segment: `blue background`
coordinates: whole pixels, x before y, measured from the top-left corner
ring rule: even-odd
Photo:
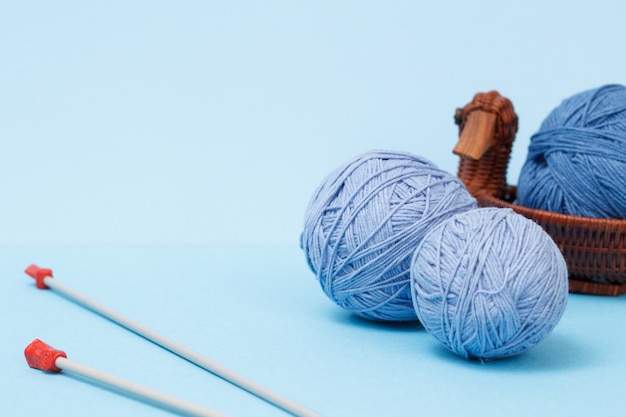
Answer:
[[[340,310],[324,297],[297,247],[305,210],[313,190],[329,172],[358,153],[377,148],[404,150],[426,157],[450,172],[456,172],[458,158],[451,153],[458,133],[451,116],[477,92],[495,89],[512,100],[521,122],[509,169],[509,183],[516,184],[531,136],[548,112],[567,96],[608,83],[626,84],[624,44],[626,3],[619,1],[527,1],[358,1],[176,2],[154,1],[3,1],[0,6],[0,313],[2,369],[0,414],[65,416],[166,415],[163,411],[120,397],[68,375],[47,375],[27,368],[21,351],[35,337],[67,351],[69,358],[237,416],[279,416],[285,414],[49,292],[38,291],[22,271],[32,262],[52,268],[59,280],[327,416],[448,415],[616,415],[622,411],[625,336],[624,299],[571,295],[568,310],[552,335],[528,354],[484,365],[454,357],[416,325],[373,325]]]
[[[521,122],[508,175],[515,185],[530,137],[550,110],[568,95],[607,83],[626,83],[624,53],[626,4],[618,1],[570,1],[304,2],[290,1],[248,2],[130,1],[126,2],[32,1],[1,2],[0,11],[0,135],[3,144],[0,154],[0,243],[297,243],[306,205],[315,187],[335,167],[363,151],[379,148],[409,151],[428,158],[450,172],[455,172],[459,160],[451,152],[458,134],[452,119],[455,108],[468,103],[476,92],[496,89],[513,101]]]

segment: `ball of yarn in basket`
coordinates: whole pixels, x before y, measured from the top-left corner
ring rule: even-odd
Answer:
[[[306,212],[304,229],[301,235],[301,245],[310,268],[316,275],[325,294],[339,306],[362,317],[374,320],[399,321],[417,320],[412,304],[409,285],[409,267],[412,254],[428,230],[455,213],[477,207],[476,203],[460,180],[425,159],[408,153],[391,151],[372,151],[358,156],[329,175],[316,190]]]
[[[565,100],[549,114],[542,124],[538,132],[531,137],[527,159],[520,174],[517,195],[519,204],[527,207],[572,215],[599,218],[626,218],[626,87],[619,85],[607,85],[577,94]]]
[[[431,231],[416,250],[411,263],[411,286],[414,304],[419,319],[429,333],[458,355],[473,359],[494,359],[516,355],[535,345],[547,336],[560,320],[566,306],[568,293],[568,275],[564,258],[550,236],[537,224],[509,209],[491,208],[480,208],[455,215]]]

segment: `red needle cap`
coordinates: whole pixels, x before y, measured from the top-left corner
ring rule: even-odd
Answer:
[[[36,283],[36,287],[40,289],[48,289],[50,288],[44,284],[44,278],[48,277],[52,277],[52,269],[47,269],[41,268],[33,264],[26,268],[25,273],[35,279]]]
[[[58,372],[62,371],[55,364],[57,358],[61,357],[66,358],[65,352],[55,349],[38,339],[36,339],[26,347],[24,352],[27,363],[32,368],[48,371]]]

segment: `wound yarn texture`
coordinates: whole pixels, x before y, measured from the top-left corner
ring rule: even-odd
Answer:
[[[566,307],[568,292],[568,274],[563,256],[554,242],[537,224],[509,209],[481,208],[455,215],[432,230],[424,239],[413,255],[410,271],[413,301],[419,319],[429,333],[455,353],[465,358],[492,359],[516,355],[535,345],[547,336],[559,321]]]
[[[626,218],[626,87],[619,85],[607,85],[577,94],[565,100],[547,116],[537,133],[532,136],[526,161],[521,171],[517,191],[518,203],[527,207],[572,215],[597,218]]]
[[[398,321],[417,320],[410,295],[409,270],[412,254],[428,231],[455,213],[475,208],[477,204],[460,180],[423,158],[403,152],[381,150],[369,152],[358,156],[329,175],[315,192],[306,211],[304,229],[301,235],[301,245],[310,268],[316,276],[325,294],[339,306],[360,316],[375,320]]]

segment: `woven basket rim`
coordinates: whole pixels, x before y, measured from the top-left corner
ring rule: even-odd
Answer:
[[[507,201],[486,193],[475,197],[478,199],[513,209],[535,219],[547,219],[552,223],[561,224],[569,226],[585,227],[589,228],[610,230],[613,231],[626,232],[626,219],[604,218],[595,218],[566,214],[539,209],[531,208]],[[509,188],[514,190],[515,186],[509,186]]]

